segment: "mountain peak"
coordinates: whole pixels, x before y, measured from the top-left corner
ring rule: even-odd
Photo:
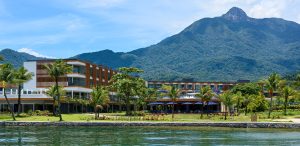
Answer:
[[[236,21],[243,20],[247,20],[248,18],[247,14],[240,8],[236,7],[232,7],[226,14],[222,15],[223,18],[230,20]]]

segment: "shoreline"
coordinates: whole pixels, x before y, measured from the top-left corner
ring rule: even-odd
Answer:
[[[279,128],[296,129],[300,129],[300,123],[275,122],[113,122],[115,121],[109,122],[44,122],[40,121],[42,122],[33,121],[35,122],[4,121],[0,121],[0,126],[4,127],[23,126],[180,126],[211,127],[219,127],[240,128]]]

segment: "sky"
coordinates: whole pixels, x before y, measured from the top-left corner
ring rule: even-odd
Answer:
[[[155,44],[167,37],[178,33],[195,21],[207,17],[217,17],[227,12],[230,8],[235,6],[243,9],[249,17],[259,18],[278,17],[295,22],[300,23],[300,0],[0,0],[0,49],[9,48],[21,52],[25,52],[40,57],[63,58],[71,57],[80,53],[93,52],[108,49],[118,52],[126,52]]]

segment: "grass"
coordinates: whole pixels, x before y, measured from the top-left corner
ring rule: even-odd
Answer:
[[[94,114],[63,114],[63,120],[70,122],[85,122],[89,121],[94,122],[111,121],[149,121],[158,122],[163,121],[186,122],[251,122],[250,113],[246,117],[243,112],[238,116],[227,116],[227,120],[224,120],[224,116],[218,115],[208,115],[204,114],[202,119],[200,118],[200,114],[175,114],[174,121],[171,114],[165,115],[156,115],[148,114],[143,117],[139,117],[125,116],[124,112],[120,113],[103,113],[107,118],[104,120],[94,120]],[[259,117],[258,122],[284,121],[287,122],[291,121],[291,119],[300,119],[300,110],[293,111],[289,110],[287,116],[284,116],[282,111],[274,111],[272,114],[272,118],[270,119],[267,118],[268,112],[257,113],[258,117]],[[60,120],[59,118],[54,116],[30,116],[26,117],[16,117],[17,121],[51,121],[51,122]],[[12,119],[9,114],[0,114],[0,121],[11,121]]]

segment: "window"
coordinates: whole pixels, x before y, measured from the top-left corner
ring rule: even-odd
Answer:
[[[198,90],[200,90],[201,86],[200,88],[200,85],[195,85],[195,89]]]
[[[192,89],[192,85],[188,85],[188,89],[191,90]]]
[[[84,74],[86,74],[86,68],[83,66],[73,65],[73,73]]]
[[[68,86],[81,86],[85,87],[86,85],[86,80],[82,78],[70,78],[72,77],[68,78]]]

